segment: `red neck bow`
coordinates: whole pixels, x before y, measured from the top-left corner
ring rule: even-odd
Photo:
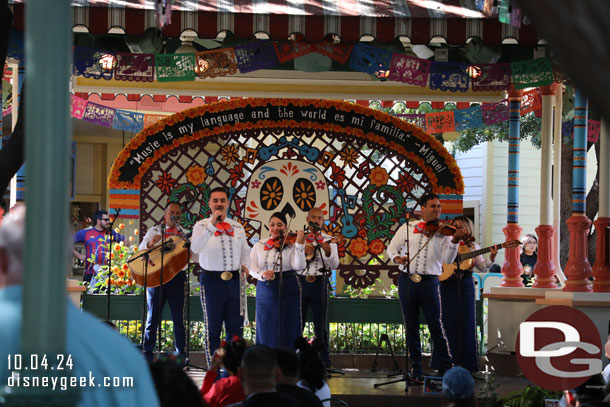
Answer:
[[[271,238],[267,240],[264,245],[264,250],[270,250],[274,248],[279,248],[279,244],[280,240],[279,238]]]
[[[223,233],[229,236],[234,236],[234,231],[230,224],[226,222],[220,222],[215,225],[217,229],[214,233],[215,236],[219,236],[223,234]]]
[[[315,242],[313,241],[317,241],[318,244],[323,244],[324,240],[324,239],[321,235],[315,236],[313,234],[310,234],[306,235],[306,243],[312,244],[311,243]]]
[[[424,233],[425,231],[426,222],[419,222],[415,227],[413,231],[413,233],[417,234],[418,233]]]

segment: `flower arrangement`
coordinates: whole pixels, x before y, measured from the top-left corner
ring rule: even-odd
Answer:
[[[101,265],[96,275],[96,281],[93,289],[105,292],[108,282],[108,277],[110,273],[111,292],[114,294],[140,294],[143,288],[136,285],[136,283],[131,274],[127,261],[134,253],[138,252],[138,245],[127,245],[124,241],[115,243],[113,241],[111,251],[109,246],[110,244],[109,237],[106,236],[107,241],[101,245],[106,253],[106,260],[107,264]],[[125,225],[122,222],[116,230],[117,234],[125,228]],[[125,240],[132,243],[135,240],[133,236],[128,236]],[[85,261],[95,263],[95,257],[93,255]],[[132,232],[137,235],[137,229]]]

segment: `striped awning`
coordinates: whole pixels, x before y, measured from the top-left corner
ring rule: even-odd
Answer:
[[[413,44],[427,44],[434,37],[444,37],[449,44],[464,44],[469,37],[478,37],[488,44],[499,44],[506,38],[514,38],[521,44],[535,44],[540,37],[531,25],[515,28],[487,16],[476,10],[474,0],[176,0],[172,2],[171,23],[163,27],[163,35],[177,38],[185,29],[195,30],[200,38],[215,38],[219,32],[230,31],[239,39],[250,39],[255,33],[264,32],[273,40],[286,40],[291,33],[302,33],[308,41],[321,41],[329,34],[337,34],[343,42],[357,42],[365,35],[372,35],[378,42],[387,43],[401,36],[408,37]],[[140,35],[149,27],[159,27],[153,0],[73,0],[73,24],[87,27],[91,34],[105,34],[113,27],[121,28],[129,35]],[[25,0],[11,0],[17,30],[23,30]]]

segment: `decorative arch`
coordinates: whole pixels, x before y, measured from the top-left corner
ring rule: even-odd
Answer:
[[[200,106],[172,115],[141,131],[121,152],[115,161],[108,180],[112,211],[121,208],[120,216],[140,219],[142,232],[159,220],[167,201],[182,202],[185,209],[181,223],[189,229],[200,218],[208,216],[209,191],[216,186],[226,186],[230,195],[230,216],[243,224],[252,243],[267,236],[265,228],[269,212],[279,210],[293,218],[293,229],[302,227],[307,210],[312,206],[321,206],[330,220],[325,229],[328,234],[345,236],[345,240],[339,246],[342,259],[339,274],[347,283],[359,288],[370,286],[383,271],[395,279],[399,271],[388,260],[385,250],[396,229],[405,222],[404,211],[415,206],[418,198],[426,192],[440,194],[445,218],[450,218],[462,213],[463,180],[456,162],[440,142],[420,129],[391,115],[344,101],[248,98]]]

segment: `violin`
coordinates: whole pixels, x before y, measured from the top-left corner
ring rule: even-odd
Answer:
[[[447,223],[441,223],[440,220],[427,221],[424,228],[424,235],[430,237],[438,233],[444,236],[453,236],[457,232],[458,228]],[[473,236],[467,236],[462,239],[465,243],[469,243],[475,240]]]
[[[283,246],[285,247],[289,245],[291,245],[295,243],[297,238],[297,233],[295,232],[289,232],[288,234],[279,236],[275,238],[269,239],[273,241],[273,243],[272,247],[278,249],[279,249]]]

